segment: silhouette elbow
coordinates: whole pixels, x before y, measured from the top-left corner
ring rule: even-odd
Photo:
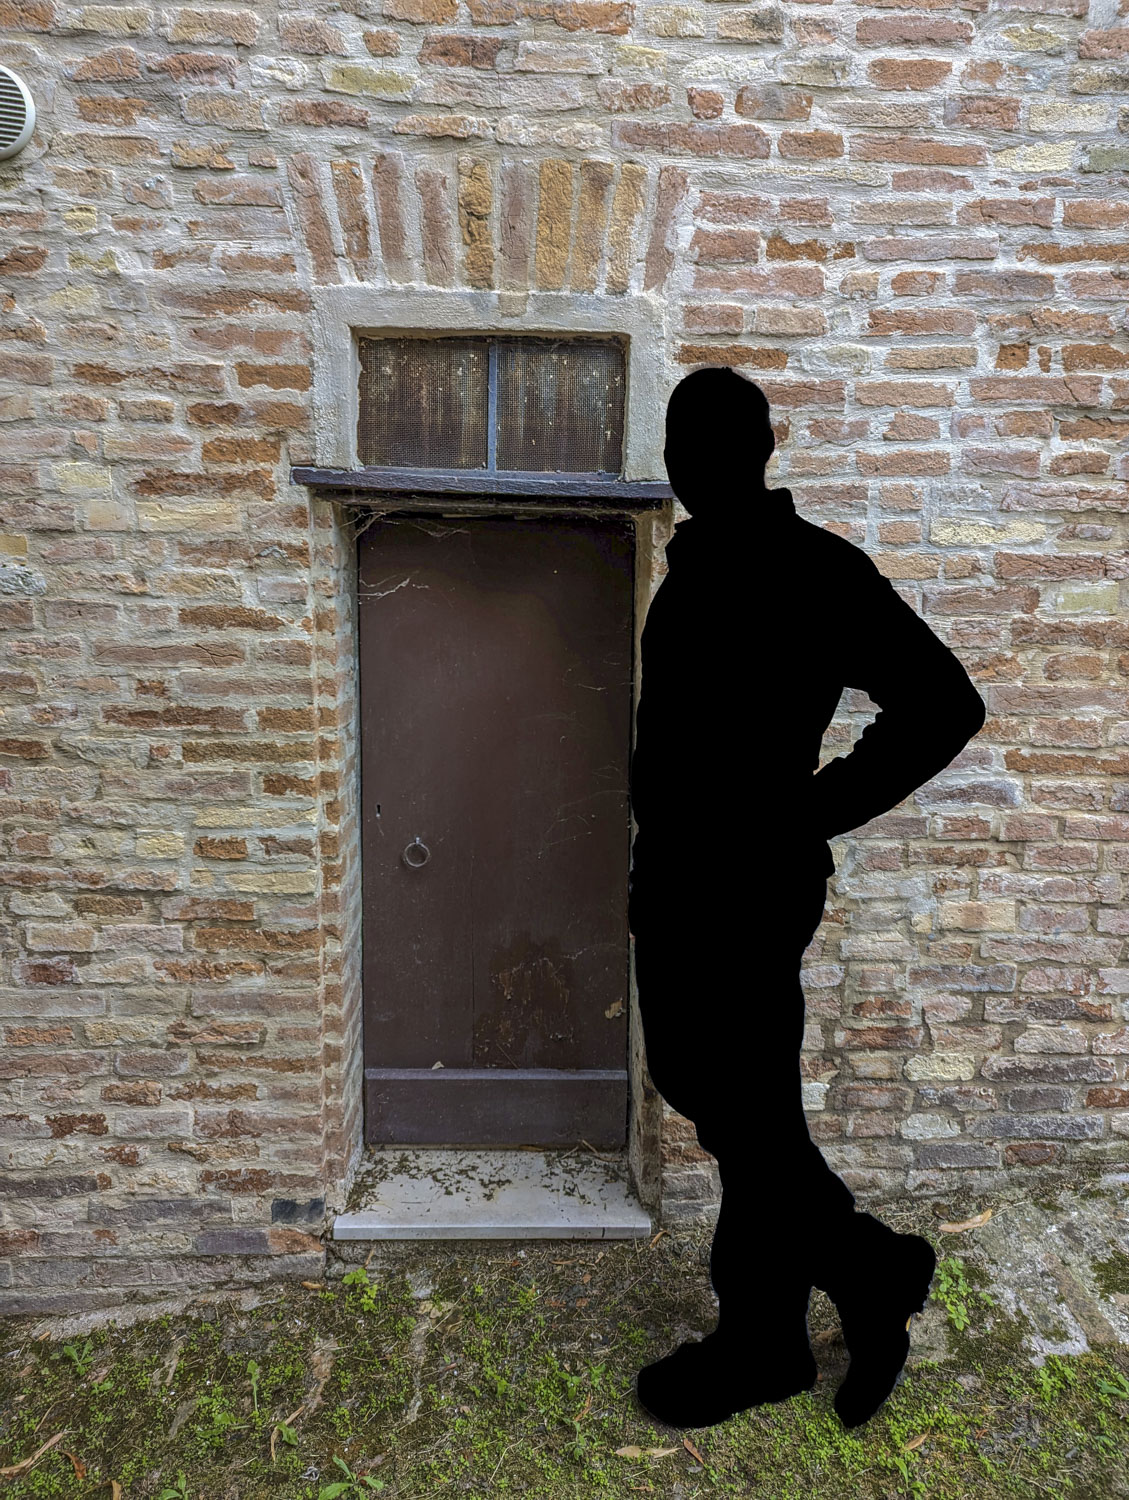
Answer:
[[[967,695],[967,706],[964,710],[964,719],[967,739],[973,738],[980,730],[986,721],[987,713],[985,701],[979,692],[970,684],[969,691]]]
[[[930,709],[931,735],[938,754],[945,754],[945,765],[958,755],[984,725],[987,715],[985,702],[965,673],[958,679],[954,678],[943,688],[935,681]]]
[[[987,715],[985,701],[967,678],[965,689],[952,700],[947,718],[947,726],[951,734],[952,754],[956,755],[971,741],[984,725]]]

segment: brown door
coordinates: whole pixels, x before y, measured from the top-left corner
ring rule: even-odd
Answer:
[[[363,838],[363,947],[366,1140],[384,1144],[481,1145],[623,1145],[626,1139],[629,942],[626,908],[630,837],[628,782],[632,689],[633,527],[627,518],[397,517],[380,518],[361,535],[359,559]]]

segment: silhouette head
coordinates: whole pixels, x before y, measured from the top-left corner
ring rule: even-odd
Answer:
[[[765,493],[764,469],[776,446],[767,398],[756,384],[730,367],[707,367],[690,372],[674,387],[667,404],[664,458],[670,483],[681,504],[694,516],[707,515],[730,518],[746,499]]]

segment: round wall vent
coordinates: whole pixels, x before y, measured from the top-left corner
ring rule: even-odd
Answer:
[[[35,106],[30,92],[22,79],[8,68],[0,66],[0,161],[14,156],[28,144],[34,128],[36,116]]]

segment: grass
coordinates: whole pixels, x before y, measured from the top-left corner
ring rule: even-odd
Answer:
[[[381,1494],[395,1500],[513,1494],[540,1500],[651,1495],[667,1500],[720,1496],[834,1500],[965,1500],[973,1495],[1114,1500],[1129,1493],[1122,1471],[1129,1446],[1129,1351],[1111,1348],[1033,1366],[1021,1350],[1024,1327],[990,1299],[977,1266],[945,1245],[926,1320],[948,1337],[945,1358],[917,1361],[873,1421],[853,1432],[842,1429],[830,1401],[847,1361],[831,1306],[820,1292],[813,1296],[810,1323],[823,1378],[815,1390],[777,1406],[753,1409],[719,1426],[686,1432],[654,1425],[633,1399],[635,1370],[715,1322],[708,1280],[709,1227],[696,1225],[641,1242],[518,1242],[387,1248],[379,1265],[340,1270],[329,1283],[268,1288],[259,1306],[214,1305],[65,1339],[36,1338],[34,1318],[0,1323],[0,1468],[16,1466],[61,1433],[34,1463],[0,1482],[0,1495],[15,1500],[259,1500],[329,1500]]]

